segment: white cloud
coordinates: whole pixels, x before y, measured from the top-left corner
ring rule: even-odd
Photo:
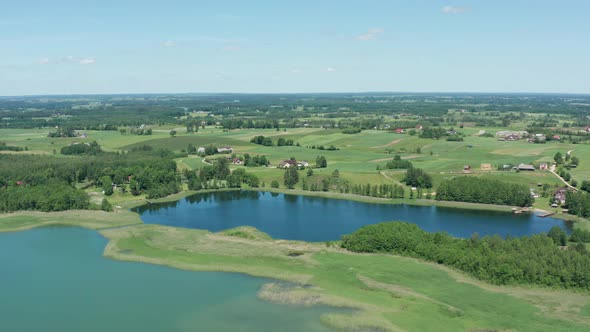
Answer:
[[[38,63],[43,65],[48,64],[51,62],[49,58],[45,57],[40,59],[39,58]]]
[[[291,73],[299,73],[302,71],[300,69],[296,68],[295,68],[291,70]]]
[[[177,45],[175,41],[171,40],[168,40],[164,42],[163,41],[162,46],[167,47],[175,47]]]
[[[467,11],[467,9],[466,7],[462,7],[452,6],[448,5],[441,8],[441,12],[445,13],[446,14],[458,14],[463,13]]]
[[[327,67],[326,70],[328,72],[334,72],[337,70],[335,68],[331,67]]]
[[[94,64],[97,61],[93,58],[81,58],[83,59],[79,59],[78,62],[79,64],[84,65]]]
[[[361,41],[365,41],[372,40],[376,39],[379,35],[384,33],[384,29],[380,28],[373,28],[369,30],[368,31],[367,33],[356,36],[356,39]]]

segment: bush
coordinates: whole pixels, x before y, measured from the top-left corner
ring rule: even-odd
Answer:
[[[108,212],[112,212],[113,211],[113,207],[109,201],[105,198],[104,197],[101,203],[101,210]]]

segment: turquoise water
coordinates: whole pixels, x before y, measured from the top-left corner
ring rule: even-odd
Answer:
[[[352,201],[313,197],[278,194],[250,191],[234,191],[232,192],[218,192],[194,195],[176,202],[147,205],[134,209],[141,217],[144,222],[190,228],[205,229],[212,231],[218,231],[239,226],[249,225],[269,234],[274,238],[310,241],[321,241],[338,240],[342,235],[349,234],[364,225],[385,221],[401,220],[414,223],[429,232],[444,231],[458,237],[468,237],[476,232],[480,235],[520,236],[546,232],[553,226],[559,226],[569,232],[571,228],[561,220],[550,218],[542,218],[532,214],[521,214],[517,215],[507,212],[482,211],[435,207],[361,203]]]
[[[326,308],[310,308],[274,304],[258,299],[256,293],[266,280],[238,274],[183,271],[154,265],[114,261],[101,257],[107,241],[96,232],[77,228],[59,228],[37,229],[23,232],[0,234],[0,331],[12,332],[31,331],[81,332],[134,331],[148,332],[193,331],[330,331],[320,323],[319,318]]]

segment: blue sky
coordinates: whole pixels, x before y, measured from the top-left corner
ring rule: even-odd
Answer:
[[[193,92],[351,92],[374,91],[449,92],[545,92],[590,93],[590,1],[499,0],[487,1],[366,0],[264,1],[109,1],[2,1],[0,16],[0,95],[106,93]]]

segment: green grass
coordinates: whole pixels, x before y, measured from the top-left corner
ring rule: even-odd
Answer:
[[[103,230],[102,234],[110,239],[104,255],[117,259],[162,264],[190,270],[221,271],[238,272],[294,282],[295,286],[282,288],[273,283],[261,291],[262,298],[282,303],[321,304],[358,309],[348,315],[332,314],[323,317],[323,321],[334,326],[369,327],[391,330],[452,331],[481,329],[531,331],[586,331],[590,325],[590,318],[584,315],[590,300],[590,296],[562,291],[491,286],[469,279],[456,272],[416,260],[387,255],[352,254],[333,247],[294,241],[277,241],[262,237],[235,236],[153,225],[142,225],[119,229]],[[295,257],[288,256],[291,252],[303,253]]]
[[[54,226],[58,225],[69,226],[77,226],[96,230],[101,229],[142,223],[138,215],[127,210],[120,210],[108,213],[103,211],[71,210],[69,211],[45,213],[47,212],[25,211],[10,213],[0,214],[0,232],[21,231],[37,227]]]

